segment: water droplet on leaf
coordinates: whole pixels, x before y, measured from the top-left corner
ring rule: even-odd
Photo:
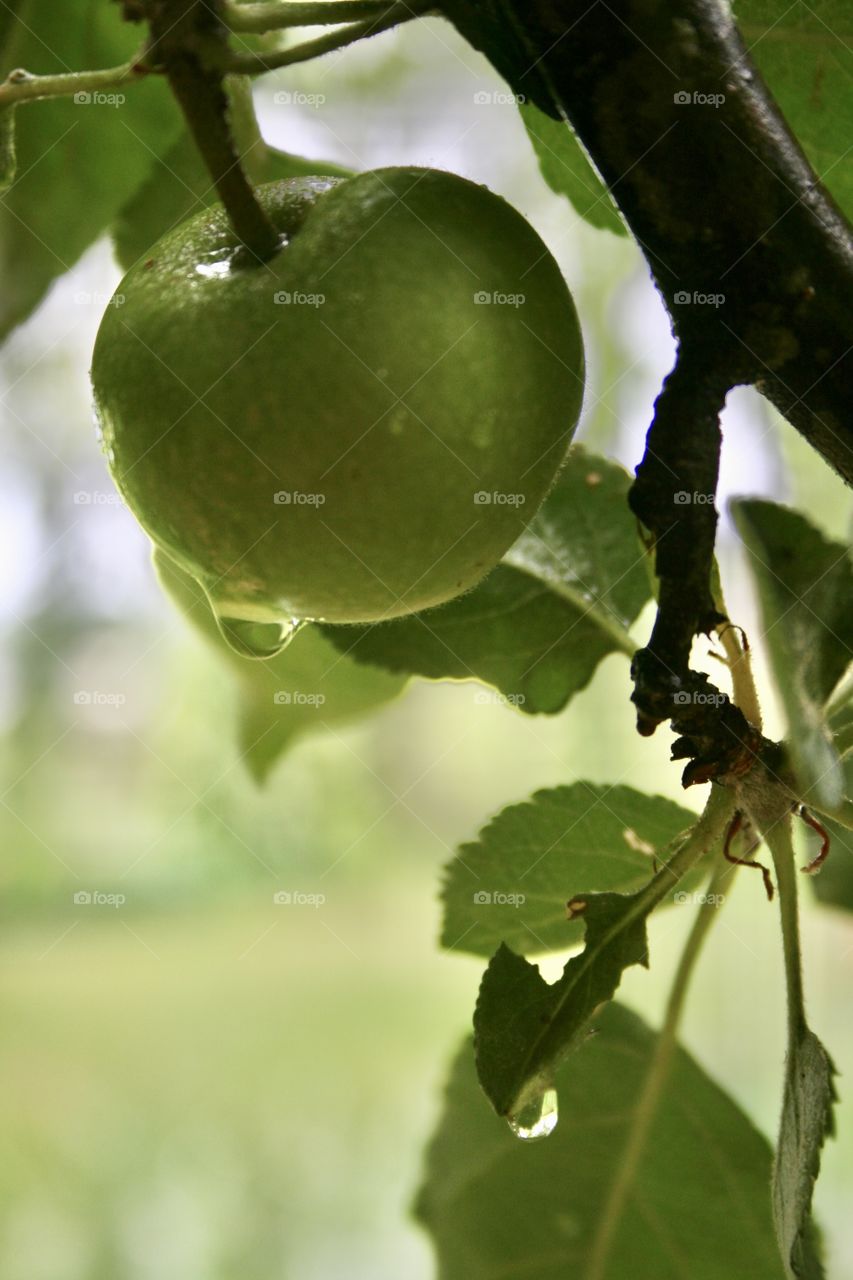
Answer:
[[[524,1141],[536,1141],[550,1135],[556,1127],[558,1120],[558,1100],[557,1091],[552,1088],[546,1090],[537,1098],[517,1112],[507,1118],[509,1125],[516,1137]]]

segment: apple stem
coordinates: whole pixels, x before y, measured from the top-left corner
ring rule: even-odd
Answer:
[[[147,9],[152,39],[150,59],[155,68],[164,72],[237,236],[255,261],[261,263],[273,256],[279,247],[279,238],[275,228],[262,207],[241,163],[229,124],[228,105],[219,58],[205,56],[224,45],[227,34],[216,5],[207,0],[150,0]]]

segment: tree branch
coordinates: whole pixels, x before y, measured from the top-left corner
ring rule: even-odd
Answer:
[[[692,757],[684,782],[705,780],[746,764],[765,744],[726,698],[709,704],[711,685],[688,668],[691,637],[715,624],[710,592],[718,447],[718,415],[730,387],[751,383],[767,396],[848,483],[853,484],[853,241],[850,226],[821,185],[753,64],[724,0],[617,0],[589,5],[588,0],[443,0],[443,12],[475,46],[485,52],[514,89],[553,117],[571,122],[641,247],[669,312],[679,347],[678,361],[657,402],[646,450],[629,501],[654,536],[660,589],[658,618],[648,647],[636,654],[633,666],[639,731],[649,733],[667,717],[681,735],[673,754]],[[673,513],[673,489],[691,495],[682,512]]]
[[[848,482],[853,484],[853,307],[853,239],[849,225],[817,179],[748,54],[728,8],[721,0],[674,0],[664,5],[635,0],[590,5],[584,0],[443,0],[443,11],[472,43],[484,51],[513,86],[554,118],[567,117],[585,145],[644,252],[682,343],[715,353],[717,367],[728,369],[729,385],[755,384]],[[718,306],[695,301],[723,294]],[[717,107],[706,103],[713,95],[723,95]]]

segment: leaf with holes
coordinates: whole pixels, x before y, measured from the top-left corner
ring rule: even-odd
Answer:
[[[598,1006],[613,997],[625,968],[647,962],[646,918],[711,849],[718,847],[730,819],[734,801],[724,788],[712,790],[705,811],[656,875],[634,894],[626,895],[611,892],[575,895],[566,906],[571,917],[580,917],[585,927],[585,949],[568,960],[559,979],[550,985],[542,977],[538,968],[502,944],[483,975],[474,1016],[476,1061],[481,1084],[499,1115],[517,1115],[552,1086],[556,1069],[580,1040]]]

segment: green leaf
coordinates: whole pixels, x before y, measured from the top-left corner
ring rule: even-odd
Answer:
[[[558,981],[548,985],[537,968],[502,944],[484,972],[474,1016],[476,1061],[481,1084],[499,1114],[509,1116],[522,1111],[552,1086],[556,1069],[581,1038],[599,1004],[612,998],[625,967],[648,963],[646,921],[652,910],[670,895],[679,882],[721,838],[732,814],[733,800],[723,787],[711,791],[706,809],[672,857],[642,889],[628,896],[616,893],[578,894],[571,898],[566,909],[585,925],[585,949],[568,960]]]
[[[265,662],[242,658],[223,642],[205,595],[193,578],[157,550],[154,554],[155,566],[162,586],[190,621],[228,663],[237,678],[240,695],[239,741],[243,760],[256,781],[263,782],[279,758],[299,736],[307,732],[328,730],[329,725],[360,717],[399,694],[405,679],[363,668],[341,656],[316,627],[305,627],[281,654]]]
[[[790,754],[802,801],[812,800],[818,807],[835,808],[843,795],[842,770],[822,708],[853,658],[853,567],[847,547],[827,540],[802,516],[782,506],[760,500],[743,500],[732,503],[734,518],[749,553],[750,567],[757,586],[764,632],[762,637],[787,718]]]
[[[853,170],[848,155],[853,128],[853,97],[849,91],[853,77],[853,14],[848,0],[797,0],[780,6],[777,0],[736,0],[735,15],[750,52],[818,175],[850,218],[853,214]]]
[[[171,143],[179,128],[179,113],[161,76],[150,76],[113,94],[93,95],[79,102],[72,97],[26,103],[17,112],[18,177],[0,201],[0,338],[32,312],[54,279],[66,272],[109,225],[117,212],[147,175],[153,158]],[[141,28],[122,22],[119,5],[85,0],[32,0],[11,30],[2,71],[21,65],[35,75],[104,68],[126,62],[140,44]]]
[[[628,1129],[656,1046],[656,1036],[638,1017],[619,1005],[609,1005],[596,1020],[596,1033],[557,1074],[561,1118],[550,1138],[535,1144],[520,1143],[486,1104],[478,1087],[469,1043],[454,1064],[441,1121],[431,1144],[415,1213],[433,1237],[441,1280],[582,1280],[590,1274],[591,1254],[607,1201],[619,1176]],[[767,1188],[772,1156],[769,1145],[735,1104],[680,1047],[674,1054],[665,1099],[654,1120],[636,1183],[630,1191],[600,1280],[662,1280],[689,1276],[691,1280],[783,1280],[775,1243]]]
[[[820,1261],[810,1212],[814,1186],[820,1169],[820,1153],[825,1139],[833,1134],[833,1107],[836,1097],[833,1080],[836,1069],[820,1041],[804,1024],[786,1066],[786,1080],[781,1123],[773,1174],[772,1192],[774,1218],[779,1246],[789,1280],[821,1280],[825,1272]]]
[[[167,153],[155,159],[147,179],[120,210],[112,228],[116,257],[124,269],[130,269],[163,234],[186,218],[215,203],[217,198],[210,176],[195,144],[184,131]],[[348,176],[351,171],[327,161],[316,161],[282,152],[262,144],[258,149],[258,160],[252,166],[253,182],[262,183],[293,177],[315,175]]]
[[[655,870],[655,860],[665,861],[667,846],[696,821],[696,814],[662,797],[645,795],[627,786],[606,787],[583,782],[536,792],[529,801],[507,807],[480,832],[477,841],[463,845],[448,867],[443,893],[444,911],[442,946],[490,957],[501,942],[523,955],[569,948],[581,940],[581,920],[567,920],[566,901],[574,895],[610,891],[629,894],[646,884]]]
[[[622,468],[575,447],[548,499],[501,563],[471,592],[444,606],[384,624],[325,628],[327,636],[343,651],[362,662],[437,679],[478,679],[497,687],[511,704],[528,713],[556,713],[589,682],[599,662],[611,652],[634,653],[628,627],[651,595],[635,524],[625,500],[631,479]]]
[[[537,157],[542,174],[549,187],[558,194],[567,197],[577,212],[592,225],[622,235],[627,235],[627,229],[609,192],[593,167],[568,121],[553,119],[531,103],[520,104],[519,110]]]

